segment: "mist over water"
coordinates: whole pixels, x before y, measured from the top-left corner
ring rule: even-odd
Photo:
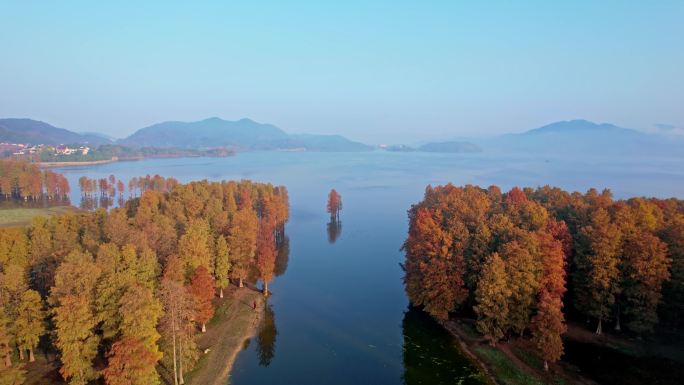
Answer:
[[[285,185],[290,194],[291,218],[286,228],[290,251],[287,270],[270,285],[269,316],[260,333],[238,357],[231,380],[231,384],[352,384],[453,383],[458,379],[477,384],[473,369],[465,360],[459,361],[458,350],[452,345],[434,346],[434,334],[440,331],[430,320],[408,311],[408,302],[403,289],[400,262],[404,261],[400,249],[407,232],[406,209],[422,198],[426,184],[478,184],[484,187],[495,184],[506,190],[514,186],[538,186],[548,184],[571,190],[585,191],[591,187],[611,189],[617,199],[635,196],[684,197],[684,159],[570,159],[530,156],[502,156],[483,153],[463,155],[451,154],[371,152],[362,153],[250,152],[227,158],[159,159],[57,169],[67,176],[72,187],[72,203],[79,205],[78,177],[101,178],[113,174],[126,183],[130,178],[150,174],[176,178],[180,181],[246,179]],[[344,206],[339,230],[330,226],[330,219],[325,210],[327,194],[332,187],[341,193]],[[446,371],[445,364],[458,362]]]

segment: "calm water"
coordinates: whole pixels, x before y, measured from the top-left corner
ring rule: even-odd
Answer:
[[[583,191],[590,187],[610,187],[618,198],[638,195],[684,197],[684,160],[653,160],[646,162],[587,159],[579,161],[529,157],[375,152],[369,153],[315,153],[259,152],[240,154],[236,157],[151,160],[59,169],[68,176],[73,189],[81,175],[98,178],[113,174],[123,180],[146,174],[173,176],[183,182],[200,179],[247,179],[286,185],[290,193],[291,217],[286,229],[290,240],[290,253],[286,272],[274,281],[266,320],[259,333],[238,357],[231,380],[232,384],[433,384],[478,383],[476,374],[442,330],[420,312],[409,310],[401,280],[401,246],[407,231],[406,209],[420,199],[426,184],[496,184],[505,189],[515,186],[557,185],[566,189]],[[341,229],[330,227],[325,209],[327,193],[333,187],[341,193],[344,205]],[[79,192],[74,190],[72,201],[78,202]]]

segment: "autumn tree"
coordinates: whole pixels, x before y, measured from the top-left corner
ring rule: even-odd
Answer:
[[[589,224],[582,229],[581,234],[587,248],[576,258],[579,274],[575,275],[575,283],[577,287],[577,305],[588,314],[599,320],[595,334],[602,334],[602,322],[609,317],[611,309],[615,301],[615,294],[619,287],[619,255],[621,236],[618,228],[611,220],[609,213],[601,207],[593,213]]]
[[[438,211],[432,212],[425,208],[415,207],[410,214],[409,235],[403,247],[407,254],[407,259],[404,266],[405,272],[404,280],[408,296],[413,304],[423,306],[427,312],[441,319],[446,319],[449,313],[466,298],[462,274],[463,266],[456,261],[452,253],[452,238],[440,227],[441,215]]]
[[[19,385],[23,384],[26,378],[26,372],[22,364],[14,364],[12,361],[12,354],[13,350],[12,335],[9,329],[10,320],[8,316],[4,311],[0,311],[0,358],[3,362],[0,365],[0,384],[15,385]]]
[[[639,233],[627,240],[624,247],[625,285],[623,295],[626,304],[625,313],[628,317],[628,328],[637,333],[651,332],[658,319],[657,309],[662,296],[661,292],[663,282],[670,277],[669,271],[670,261],[667,256],[667,246],[655,236],[647,233]]]
[[[223,235],[218,235],[216,241],[214,263],[214,268],[215,284],[219,291],[219,297],[223,298],[224,295],[223,290],[229,283],[229,272],[231,267],[230,262],[230,256],[227,241]]]
[[[275,261],[277,252],[275,243],[274,230],[273,226],[263,219],[259,226],[256,251],[256,266],[264,285],[263,290],[264,297],[268,295],[268,284],[273,278],[275,267]]]
[[[477,330],[487,338],[493,347],[504,335],[508,319],[509,308],[508,303],[511,293],[508,284],[508,279],[506,275],[506,264],[496,252],[488,257],[482,269],[475,294],[477,305],[473,307],[477,315]]]
[[[154,296],[150,288],[137,283],[129,286],[119,300],[119,311],[120,321],[118,334],[120,338],[113,344],[108,356],[108,366],[103,372],[107,384],[159,384],[160,380],[155,365],[162,356],[156,341],[161,337],[155,328],[162,313],[162,305]],[[125,379],[130,382],[120,382]]]
[[[562,232],[558,232],[562,239],[558,239],[548,233],[542,233],[538,234],[540,247],[542,270],[539,289],[537,309],[531,323],[533,339],[544,360],[544,368],[548,371],[548,363],[558,361],[563,353],[563,342],[561,336],[566,330],[563,311],[563,296],[566,290],[565,283],[565,255]],[[551,227],[555,228],[559,225],[553,224]]]
[[[213,280],[206,267],[200,266],[195,271],[192,277],[189,290],[193,297],[195,302],[195,319],[201,326],[202,333],[206,332],[206,323],[213,317],[214,311],[212,301],[215,292]]]
[[[213,264],[211,258],[211,251],[209,243],[212,239],[210,232],[208,223],[203,220],[197,220],[190,223],[184,235],[181,236],[178,242],[178,254],[190,272],[200,266],[208,270]]]
[[[667,222],[661,231],[661,238],[668,246],[668,256],[671,260],[671,280],[664,282],[663,293],[663,317],[672,324],[684,325],[684,214],[675,213]]]
[[[158,356],[151,352],[142,341],[133,337],[126,337],[114,343],[107,354],[108,366],[103,370],[103,374],[106,384],[111,385],[155,385],[160,384],[159,376],[155,368]]]
[[[171,361],[170,365],[174,376],[174,384],[184,384],[184,374],[197,357],[196,353],[193,348],[195,345],[191,323],[195,310],[194,301],[192,296],[178,279],[183,273],[179,262],[174,264],[179,267],[174,269],[173,257],[165,269],[161,285],[161,296],[164,310],[164,314],[161,320],[161,330],[165,340],[166,355]]]
[[[93,360],[97,354],[99,340],[94,331],[97,322],[87,298],[70,294],[60,298],[60,305],[53,310],[53,318],[57,331],[56,345],[60,352],[60,357],[62,364],[60,371],[61,376],[72,385],[85,385],[91,380],[97,378],[97,373],[93,366]]]
[[[73,385],[84,385],[99,376],[93,366],[93,360],[97,353],[99,338],[94,332],[98,321],[94,313],[94,299],[95,285],[100,273],[98,266],[93,262],[91,255],[77,251],[69,254],[57,270],[55,278],[55,285],[51,291],[50,301],[53,306],[53,319],[56,330],[56,345],[59,350],[62,363],[60,370],[62,377]]]
[[[331,221],[339,221],[339,213],[342,208],[342,202],[340,194],[333,188],[328,195],[327,210],[331,217]]]
[[[508,281],[507,285],[510,291],[510,296],[508,299],[508,326],[514,331],[522,335],[529,324],[532,313],[536,300],[539,284],[540,267],[536,256],[527,248],[515,241],[504,244],[500,251],[500,256],[504,259]],[[532,243],[533,237],[527,236],[528,241]]]
[[[34,350],[38,344],[40,338],[45,332],[45,312],[43,308],[42,300],[39,293],[33,290],[27,290],[22,294],[20,303],[16,320],[17,338],[17,344],[22,351],[28,351],[29,355],[29,362],[35,362]]]
[[[232,266],[232,277],[239,280],[239,287],[243,287],[243,281],[246,277],[249,269],[253,262],[256,250],[256,241],[258,229],[258,220],[256,214],[250,206],[242,206],[234,215],[230,227],[229,233],[227,239],[231,257],[230,262]]]

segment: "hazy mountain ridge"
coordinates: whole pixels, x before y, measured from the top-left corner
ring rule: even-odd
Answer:
[[[517,153],[522,152],[536,154],[611,156],[620,155],[681,156],[684,149],[684,139],[674,138],[621,127],[605,123],[599,124],[585,120],[570,120],[557,122],[524,132],[515,134],[507,134],[491,139],[477,142],[487,151],[491,151]]]
[[[0,119],[0,142],[5,142],[31,144],[49,144],[53,145],[62,144],[83,144],[98,145],[111,143],[111,141],[99,135],[87,134],[80,134],[61,128],[56,127],[44,122],[25,118],[7,118],[5,119]]]
[[[240,150],[288,150],[301,149],[317,151],[367,151],[373,148],[362,143],[351,141],[342,136],[336,135],[288,134],[274,125],[259,123],[249,119],[243,119],[236,121],[229,121],[218,118],[210,118],[201,121],[191,122],[164,122],[143,128],[126,138],[118,142],[122,144],[136,146],[173,147],[189,148],[228,147]]]
[[[261,123],[248,119],[228,121],[216,117],[194,122],[168,121],[142,128],[126,138],[114,142],[105,135],[94,133],[77,133],[42,122],[30,119],[0,119],[0,142],[39,144],[74,144],[81,143],[95,146],[114,143],[134,147],[174,148],[191,149],[228,148],[238,150],[298,150],[321,151],[370,151],[373,147],[337,135],[289,134],[274,125]],[[459,153],[490,152],[572,156],[590,155],[597,156],[631,155],[666,156],[684,156],[684,137],[643,132],[606,123],[599,124],[584,120],[558,121],[523,133],[505,134],[488,140],[454,140],[427,143],[417,147],[401,146],[386,146],[387,151],[413,151]]]

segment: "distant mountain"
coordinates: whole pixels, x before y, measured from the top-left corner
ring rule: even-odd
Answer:
[[[521,152],[534,154],[579,155],[603,155],[607,156],[624,155],[634,155],[681,156],[684,152],[684,140],[679,140],[604,123],[599,124],[585,120],[572,120],[557,122],[519,134],[508,134],[492,139],[479,142],[486,151],[513,152]]]
[[[297,150],[295,149],[318,151],[366,151],[372,148],[360,143],[351,141],[341,136],[331,135],[292,135],[288,134],[276,126],[256,122],[249,119],[243,119],[236,121],[229,121],[214,117],[200,121],[192,122],[164,122],[140,129],[118,143],[132,146],[163,147],[196,148],[228,147],[240,150]]]
[[[482,150],[479,146],[475,144],[470,142],[460,141],[448,141],[444,142],[436,142],[428,143],[418,147],[418,151],[427,152],[454,153],[468,153],[481,152]]]
[[[6,118],[8,119],[0,119],[0,142],[22,143],[29,144],[88,144],[96,146],[102,144],[112,143],[111,141],[98,135],[86,134],[79,134],[62,128],[58,128],[44,122],[28,119]]]
[[[80,135],[86,135],[99,137],[107,140],[108,141],[113,143],[113,142],[117,141],[117,138],[113,136],[101,133],[95,132],[79,132]]]

